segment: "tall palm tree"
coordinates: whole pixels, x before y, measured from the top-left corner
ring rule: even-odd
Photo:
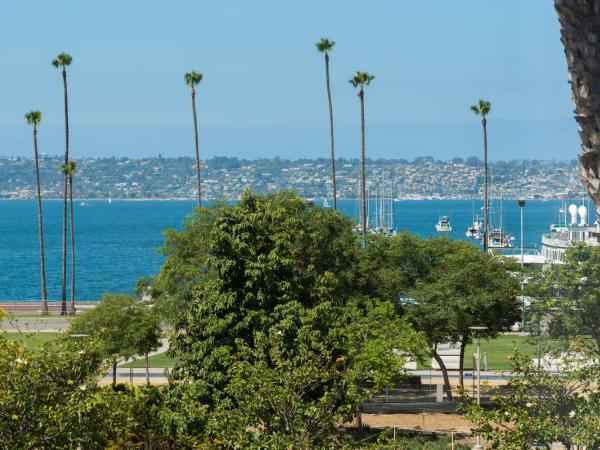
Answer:
[[[41,189],[39,163],[37,135],[37,128],[41,122],[42,115],[40,111],[33,110],[24,115],[27,123],[33,127],[34,154],[35,160],[36,176],[37,192],[38,214],[39,237],[40,247],[40,262],[41,286],[42,315],[47,315],[48,311],[45,268],[45,257],[43,231],[43,217],[42,210]]]
[[[581,142],[581,152],[579,158],[579,176],[594,204],[596,211],[600,213],[600,86],[598,82],[598,71],[600,67],[600,53],[597,48],[600,37],[600,30],[598,26],[600,18],[597,1],[593,0],[555,0],[555,6],[561,26],[561,39],[564,46],[570,77],[570,81],[575,108],[575,118],[579,126],[579,134]]]
[[[194,134],[195,141],[196,163],[197,187],[198,203],[198,207],[201,207],[201,186],[200,163],[197,121],[196,104],[195,100],[196,94],[195,87],[200,83],[203,78],[202,74],[195,71],[192,71],[185,74],[184,77],[185,83],[191,88],[192,108],[193,112]]]
[[[487,131],[487,116],[491,110],[491,103],[480,99],[478,103],[471,106],[471,109],[476,115],[481,117],[482,126],[483,128],[484,150],[484,219],[483,242],[483,248],[484,252],[487,252],[488,246],[489,212],[489,203],[488,164],[488,154]]]
[[[323,37],[320,41],[315,44],[318,51],[324,53],[325,65],[326,87],[328,100],[330,124],[330,139],[331,165],[332,183],[333,207],[335,211],[337,208],[337,192],[336,185],[335,164],[334,141],[334,130],[333,113],[331,91],[330,87],[329,56],[329,52],[333,49],[335,42]]]
[[[75,258],[74,235],[73,205],[73,176],[76,170],[76,164],[73,160],[69,160],[67,163],[62,165],[61,170],[64,175],[68,177],[69,185],[70,222],[71,269],[71,285],[70,302],[68,312],[70,315],[74,315],[76,310],[75,307]]]
[[[52,65],[56,68],[61,68],[62,72],[64,95],[65,134],[65,158],[64,163],[67,164],[69,160],[69,133],[68,110],[68,100],[67,77],[66,68],[72,63],[72,57],[66,53],[61,53],[52,61]],[[67,225],[67,195],[68,185],[67,187],[68,178],[65,173],[64,178],[63,215],[62,242],[62,280],[61,315],[67,315],[66,292],[66,243],[67,237],[66,233]]]
[[[366,155],[365,132],[364,109],[364,88],[370,85],[375,77],[366,72],[357,71],[355,76],[348,81],[354,88],[359,88],[358,97],[360,98],[361,118],[361,199],[362,203],[361,208],[362,245],[365,247],[367,222],[366,201],[366,176],[365,165]]]

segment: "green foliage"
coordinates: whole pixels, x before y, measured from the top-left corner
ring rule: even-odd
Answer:
[[[206,403],[212,415],[206,427],[207,436],[226,447],[253,448],[251,441],[270,442],[273,448],[291,445],[308,448],[337,442],[335,427],[353,413],[355,406],[374,388],[385,386],[400,377],[405,353],[412,354],[419,345],[419,338],[398,316],[391,302],[364,294],[356,269],[363,259],[350,220],[333,211],[319,208],[288,192],[262,197],[247,192],[236,206],[221,206],[198,212],[195,220],[187,224],[183,232],[170,234],[166,246],[168,257],[153,288],[162,295],[182,289],[175,328],[180,331],[172,341],[171,354],[180,360],[174,374],[176,380],[193,381],[198,401]]]
[[[43,348],[36,350],[29,350],[18,343],[10,342],[0,336],[0,447],[8,449],[41,448],[71,449],[81,442],[91,442],[100,439],[99,434],[93,439],[89,438],[104,411],[96,409],[88,409],[84,404],[98,392],[97,381],[101,360],[93,342],[76,343],[66,339],[49,341]],[[99,443],[94,445],[85,445],[85,448],[103,448]]]
[[[482,117],[485,121],[486,116],[491,112],[491,103],[482,99],[480,99],[478,103],[470,107],[471,111],[475,114]]]
[[[597,360],[589,359],[586,365],[575,359],[575,354],[568,356],[563,355],[563,367],[560,376],[543,370],[537,370],[529,358],[516,352],[513,361],[513,373],[520,376],[510,379],[507,388],[495,389],[492,396],[493,408],[489,409],[478,407],[475,402],[465,396],[463,400],[468,419],[475,424],[474,432],[491,441],[494,448],[512,450],[527,448],[550,448],[552,443],[559,442],[569,448],[573,445],[587,446],[585,448],[598,448],[600,437],[597,432],[600,427],[600,393],[597,386],[600,381],[600,369]],[[593,357],[588,354],[586,358]]]
[[[549,328],[550,336],[556,339],[574,336],[590,335],[596,341],[596,348],[600,350],[600,248],[586,245],[580,245],[570,249],[565,255],[564,264],[552,267],[531,280],[528,287],[529,294],[537,300],[533,306],[535,316],[550,314],[551,319]]]
[[[327,53],[332,50],[335,45],[335,41],[330,40],[327,38],[321,38],[321,40],[315,44],[316,47],[319,52],[323,53]]]
[[[197,72],[193,70],[193,71],[189,72],[184,75],[184,80],[186,84],[187,85],[191,88],[193,89],[201,82],[203,78],[203,74]]]
[[[185,305],[192,300],[194,287],[202,283],[205,279],[215,274],[209,270],[208,259],[208,249],[209,241],[214,224],[222,209],[226,206],[224,202],[219,202],[207,207],[195,209],[195,214],[184,223],[183,231],[179,232],[173,229],[165,230],[164,235],[164,246],[159,250],[165,257],[165,261],[159,273],[153,281],[150,293],[155,302],[154,306],[157,313],[162,319],[172,324],[176,323],[179,319],[179,315],[183,313]]]
[[[500,257],[482,253],[474,246],[460,241],[447,241],[444,253],[434,262],[429,274],[419,279],[410,293],[417,303],[406,307],[407,315],[416,328],[424,333],[432,347],[441,342],[462,342],[471,335],[470,326],[485,326],[489,327],[480,336],[485,337],[494,337],[501,331],[506,330],[519,319],[519,307],[516,297],[519,291],[518,279],[510,274],[518,269],[513,263]],[[427,242],[425,246],[430,246],[433,242]]]
[[[197,279],[198,283],[193,285],[194,299],[186,305],[185,315],[175,328],[186,330],[177,336],[175,346],[181,353],[182,370],[187,374],[216,387],[226,384],[226,373],[236,354],[247,346],[253,347],[255,333],[266,333],[280,321],[290,321],[284,315],[289,311],[288,304],[309,308],[323,302],[341,306],[350,293],[352,263],[356,258],[355,240],[349,220],[331,211],[306,204],[302,199],[290,193],[260,197],[247,192],[238,205],[219,209],[214,225],[200,240],[206,243],[200,258],[204,259],[208,273]]]
[[[93,309],[77,317],[72,322],[68,332],[75,334],[83,333],[91,335],[98,339],[104,356],[114,361],[119,358],[142,354],[149,352],[157,348],[160,334],[158,319],[143,304],[133,301],[130,297],[112,294],[105,294],[101,302]]]
[[[37,110],[33,110],[28,113],[25,114],[25,118],[28,124],[34,127],[35,128],[41,123],[42,113]]]
[[[364,89],[364,87],[369,86],[373,80],[374,80],[375,76],[369,74],[369,73],[361,71],[357,71],[355,76],[350,79],[349,82],[354,88],[359,87],[361,93]]]
[[[61,68],[65,71],[66,67],[70,65],[72,61],[72,56],[68,54],[63,52],[64,53],[60,53],[54,60],[53,59],[51,64],[56,68]]]
[[[403,367],[406,362],[406,357],[422,360],[426,353],[426,344],[421,335],[415,332],[407,321],[398,315],[393,303],[375,298],[362,301],[350,301],[345,310],[346,318],[341,319],[348,324],[344,329],[345,339],[348,352],[351,358],[349,377],[358,386],[367,386],[371,392],[378,392],[382,389],[400,381],[405,374]],[[368,396],[366,391],[363,395]]]

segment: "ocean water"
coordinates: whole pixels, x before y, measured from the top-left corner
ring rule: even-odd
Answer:
[[[76,201],[74,209],[76,252],[76,300],[98,300],[104,292],[131,293],[140,277],[157,273],[163,261],[163,256],[156,251],[163,243],[163,231],[168,228],[181,229],[183,221],[192,213],[195,201],[151,201],[135,202],[114,200],[110,205],[107,201]],[[36,201],[32,200],[0,201],[0,300],[39,300],[39,249]],[[481,215],[482,201],[460,200],[393,201],[394,222],[396,230],[413,232],[423,237],[436,236],[435,224],[441,215],[449,215],[453,229],[449,236],[456,239],[465,239],[466,228],[472,221],[473,213]],[[49,299],[59,299],[61,286],[61,227],[62,201],[44,201],[44,222],[47,286]],[[525,206],[524,215],[525,230],[524,235],[525,246],[540,246],[542,233],[547,232],[550,223],[558,221],[560,203],[556,201],[529,200]],[[519,208],[516,200],[506,200],[502,203],[504,228],[515,237],[515,247],[520,245],[520,223]],[[352,200],[338,200],[338,210],[356,219],[359,213],[357,201]],[[493,201],[493,223],[499,224],[500,203]],[[374,223],[375,202],[370,202],[371,223]]]

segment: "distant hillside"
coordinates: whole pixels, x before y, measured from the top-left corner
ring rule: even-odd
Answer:
[[[165,158],[164,157],[138,159],[118,158],[81,159],[77,161],[77,172],[74,180],[75,196],[79,198],[104,198],[108,197],[128,199],[157,198],[193,198],[195,193],[194,160],[188,157]],[[235,158],[217,157],[204,162],[202,169],[203,193],[207,199],[239,197],[247,186],[260,193],[291,189],[308,198],[328,196],[330,192],[329,161],[325,159],[301,159],[297,160],[269,159],[244,160]],[[419,157],[412,161],[396,159],[369,160],[367,166],[368,185],[372,196],[378,192],[400,198],[468,198],[481,195],[482,183],[481,161],[477,158],[455,158],[449,161],[437,161],[430,157]],[[499,196],[501,190],[503,197],[556,197],[577,195],[582,189],[576,174],[576,161],[509,160],[491,163],[492,195]],[[35,191],[35,172],[32,158],[0,157],[0,198],[33,198]],[[59,169],[62,162],[61,157],[42,157],[41,164],[42,191],[45,198],[61,198],[62,178]],[[358,160],[338,159],[337,166],[338,195],[343,198],[355,198],[358,191]]]

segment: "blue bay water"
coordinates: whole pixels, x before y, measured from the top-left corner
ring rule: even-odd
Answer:
[[[114,200],[110,205],[107,201],[76,201],[75,206],[76,275],[76,300],[98,300],[104,292],[131,293],[139,277],[157,274],[164,257],[156,251],[163,243],[163,231],[168,228],[181,229],[184,220],[192,213],[195,201],[149,201],[135,202]],[[39,300],[39,249],[36,201],[32,200],[0,201],[0,300]],[[448,235],[456,239],[465,239],[466,228],[472,222],[473,210],[481,215],[482,201],[460,200],[394,201],[395,228],[400,231],[409,231],[424,237],[436,236],[435,225],[440,215],[450,215],[453,231]],[[45,201],[43,205],[48,297],[55,300],[60,298],[61,282],[61,229],[62,201]],[[550,223],[558,221],[559,201],[529,200],[525,208],[525,246],[540,246],[541,235],[547,231]],[[504,228],[515,237],[515,247],[520,245],[520,224],[519,209],[516,200],[504,200],[503,205]],[[353,218],[358,218],[358,203],[353,200],[338,200],[338,209]],[[499,201],[493,202],[494,222],[499,223]],[[376,213],[372,202],[371,213]]]

